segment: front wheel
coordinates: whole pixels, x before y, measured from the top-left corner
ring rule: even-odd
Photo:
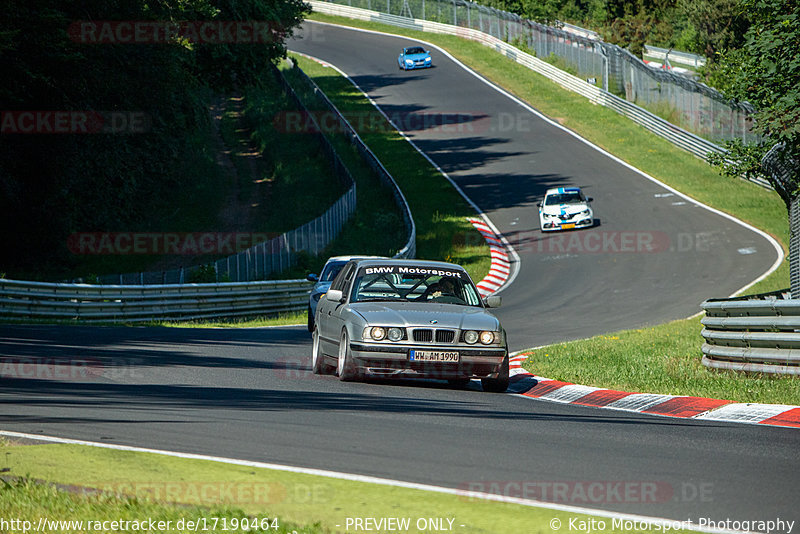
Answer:
[[[509,360],[507,355],[503,361],[497,378],[482,378],[481,381],[483,390],[487,392],[498,393],[503,393],[508,389],[509,383]]]
[[[327,374],[327,367],[324,362],[324,355],[321,351],[319,334],[318,329],[314,328],[312,335],[312,365],[313,373],[320,375]]]
[[[310,305],[309,305],[307,313],[307,325],[308,331],[313,333],[315,324],[314,321],[314,316]]]
[[[360,377],[353,359],[351,349],[350,351],[349,337],[346,330],[343,330],[339,348],[337,369],[339,378],[342,381],[353,381],[359,379]]]

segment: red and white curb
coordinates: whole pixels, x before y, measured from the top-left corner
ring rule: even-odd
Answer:
[[[800,407],[788,405],[737,403],[731,401],[685,396],[638,393],[632,393],[573,384],[541,377],[529,373],[521,367],[527,356],[518,355],[509,359],[511,382],[508,391],[528,397],[560,403],[593,407],[598,407],[679,418],[688,418],[708,421],[735,422],[800,428]]]
[[[494,231],[480,218],[468,218],[468,220],[478,231],[484,238],[489,245],[491,257],[491,264],[489,273],[479,282],[476,285],[482,297],[489,295],[497,291],[505,284],[509,277],[511,267],[508,253],[505,246],[502,241]]]

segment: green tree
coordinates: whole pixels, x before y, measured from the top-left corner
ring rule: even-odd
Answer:
[[[728,97],[749,102],[756,108],[754,130],[765,137],[770,145],[783,142],[797,161],[800,151],[800,3],[783,0],[743,0],[740,5],[742,10],[747,12],[752,24],[746,33],[744,46],[737,50],[732,50],[722,55],[720,63],[727,75],[723,89]]]
[[[692,40],[686,44],[690,45],[689,51],[703,55],[712,60],[722,51],[739,47],[744,39],[744,35],[749,26],[748,12],[742,9],[739,0],[678,0],[679,8],[686,18],[691,28]]]
[[[0,63],[3,67],[3,80],[0,84],[0,110],[3,119],[13,118],[15,111],[135,112],[150,119],[145,131],[132,134],[19,134],[7,129],[0,133],[0,225],[4,231],[0,266],[14,265],[15,270],[35,271],[56,256],[70,260],[66,239],[72,232],[129,229],[149,231],[155,214],[175,211],[169,202],[182,192],[188,195],[198,186],[196,171],[215,167],[206,143],[212,130],[208,112],[208,93],[226,89],[234,79],[256,84],[264,70],[285,53],[283,39],[299,24],[307,5],[297,0],[159,0],[151,3],[111,0],[4,0],[0,28]],[[200,44],[177,38],[168,42],[144,43],[87,42],[75,28],[88,21],[178,21],[265,21],[273,30],[273,40],[256,43]]]

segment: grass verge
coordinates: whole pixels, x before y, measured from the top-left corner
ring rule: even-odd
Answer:
[[[542,113],[631,165],[694,199],[738,218],[766,232],[778,240],[786,252],[789,234],[786,207],[777,194],[745,181],[723,178],[705,162],[687,153],[609,109],[592,104],[587,100],[480,44],[453,36],[432,34],[375,23],[313,13],[309,19],[407,36],[440,46],[469,67],[528,103]],[[677,321],[650,328],[620,332],[595,338],[550,346],[526,352],[528,358],[522,366],[535,374],[569,382],[631,391],[702,396],[748,402],[800,404],[800,379],[708,370],[700,364],[701,327],[698,318]],[[775,272],[749,289],[748,294],[775,291],[789,286],[788,261],[784,261]]]
[[[657,327],[623,331],[583,340],[551,345],[521,353],[528,356],[523,366],[534,374],[567,382],[623,391],[694,396],[729,400],[737,402],[800,405],[800,377],[772,376],[764,374],[745,374],[721,370],[709,370],[701,364],[700,346],[702,342],[700,318],[692,318],[668,323]]]
[[[408,532],[432,532],[428,519],[439,519],[446,528],[452,522],[452,532],[465,533],[528,532],[552,532],[551,521],[557,520],[565,526],[571,521],[592,521],[592,516],[543,508],[487,501],[461,496],[254,467],[128,451],[121,451],[76,445],[49,444],[19,445],[5,440],[0,449],[10,475],[28,480],[0,486],[0,509],[4,509],[4,518],[20,518],[36,525],[43,516],[50,520],[106,520],[153,518],[172,522],[205,519],[207,526],[213,517],[219,518],[217,531],[222,531],[222,517],[231,528],[233,519],[277,518],[278,532],[324,533],[355,531],[347,526],[347,518],[409,518]],[[53,484],[73,486],[72,491],[31,483],[29,479],[46,480]],[[604,532],[642,532],[650,529],[615,529],[606,517]],[[100,495],[86,495],[82,488],[97,488],[105,492]],[[80,532],[88,529],[64,528],[58,532]],[[396,529],[377,528],[372,532],[401,531]],[[521,496],[520,491],[512,489],[513,496]],[[179,532],[173,529],[160,532]]]

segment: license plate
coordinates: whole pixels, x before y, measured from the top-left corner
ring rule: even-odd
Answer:
[[[455,363],[459,362],[459,352],[435,351],[411,350],[410,353],[410,361],[439,362],[451,362]]]
[[[565,224],[562,224],[561,228],[564,229],[571,229],[575,228],[575,224],[573,223],[569,223]]]

